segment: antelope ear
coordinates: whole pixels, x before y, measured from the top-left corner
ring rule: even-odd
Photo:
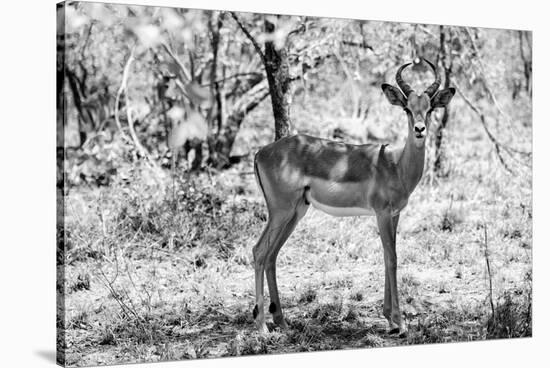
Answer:
[[[452,87],[451,87],[437,92],[435,96],[431,99],[431,104],[432,108],[443,107],[445,107],[450,101],[454,95],[456,91],[456,89]]]
[[[381,87],[386,97],[390,103],[390,104],[402,107],[406,107],[407,103],[407,99],[399,89],[389,84],[384,83]]]

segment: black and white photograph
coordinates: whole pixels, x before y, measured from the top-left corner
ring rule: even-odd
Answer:
[[[533,32],[528,29],[477,27],[449,24],[424,24],[362,18],[355,19],[233,11],[229,3],[223,10],[145,5],[67,1],[56,4],[56,311],[56,362],[67,367],[93,366],[389,347],[532,338],[533,310]]]

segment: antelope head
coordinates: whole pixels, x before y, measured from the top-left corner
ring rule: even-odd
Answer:
[[[403,108],[408,118],[409,137],[412,138],[416,147],[420,148],[424,146],[426,137],[431,119],[431,114],[435,108],[444,107],[450,102],[455,93],[455,88],[450,88],[438,90],[441,83],[441,78],[435,66],[428,60],[422,58],[431,68],[435,76],[435,80],[422,94],[417,94],[403,79],[401,75],[402,71],[412,63],[407,63],[403,65],[397,70],[396,77],[396,82],[399,88],[386,83],[382,84],[382,89],[389,102],[393,105],[399,106]]]

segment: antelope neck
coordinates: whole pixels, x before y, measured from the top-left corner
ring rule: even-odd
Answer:
[[[423,173],[425,153],[425,143],[420,147],[416,147],[414,141],[415,137],[413,132],[409,130],[409,133],[407,139],[397,163],[397,171],[399,178],[406,190],[410,193],[412,192],[420,180]]]

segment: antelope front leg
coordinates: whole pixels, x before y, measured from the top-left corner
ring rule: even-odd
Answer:
[[[390,279],[387,265],[389,261],[387,259],[387,255],[385,251],[384,254],[385,274],[384,293],[383,315],[387,319],[389,326],[389,332],[392,333],[398,332],[399,326],[392,322],[391,317],[392,308],[391,299]]]
[[[266,274],[269,290],[271,302],[269,306],[269,312],[272,313],[274,323],[282,329],[286,329],[287,325],[283,316],[278,290],[276,278],[276,260],[279,251],[293,231],[300,220],[306,213],[308,209],[308,205],[302,200],[296,207],[295,213],[291,214],[289,219],[280,221],[282,224],[281,229],[268,254],[266,264]]]
[[[268,254],[266,261],[266,276],[271,302],[269,306],[269,311],[273,316],[273,322],[282,329],[286,329],[287,326],[282,313],[282,309],[279,296],[276,278],[276,260],[278,252],[296,225],[296,216],[293,216],[288,222],[283,224],[279,233],[278,233],[273,245]]]
[[[383,312],[389,324],[389,333],[399,333],[399,336],[405,336],[407,331],[402,320],[399,304],[399,296],[397,286],[397,276],[396,274],[397,266],[396,243],[395,245],[397,223],[399,219],[399,216],[392,217],[389,212],[377,213],[377,219],[380,235],[384,249],[385,279],[384,307]]]
[[[259,332],[263,333],[267,333],[268,331],[265,321],[264,308],[264,271],[265,265],[263,260],[259,261],[255,261],[255,286],[256,302],[255,306],[253,310],[253,317],[256,323],[256,326]]]

